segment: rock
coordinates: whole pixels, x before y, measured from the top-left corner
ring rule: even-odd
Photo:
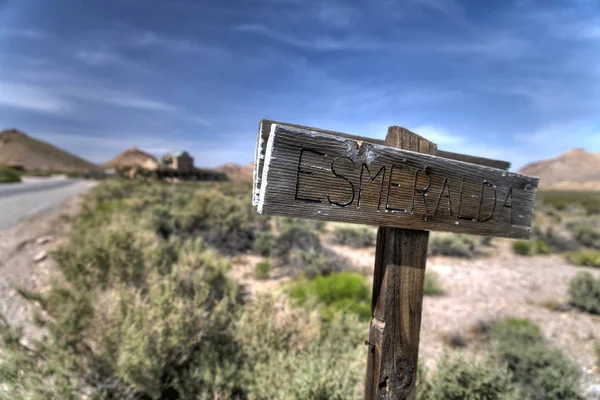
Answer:
[[[50,235],[45,235],[38,238],[37,238],[35,243],[38,245],[42,245],[51,242],[53,239],[54,238]]]
[[[48,252],[46,251],[40,251],[33,259],[35,263],[40,262],[47,258],[48,256]]]

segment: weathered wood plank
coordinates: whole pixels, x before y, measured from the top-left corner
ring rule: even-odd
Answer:
[[[257,139],[254,169],[253,205],[258,204],[260,185],[261,185],[263,165],[266,146],[270,132],[271,125],[276,124],[284,125],[306,130],[330,134],[336,136],[357,140],[369,143],[384,145],[386,144],[385,140],[376,139],[317,128],[264,119],[259,122],[259,131]],[[438,156],[490,167],[500,169],[508,170],[510,167],[510,163],[505,161],[496,160],[444,151],[437,149]]]
[[[266,144],[264,165],[262,170],[258,202],[258,213],[414,229],[433,230],[517,238],[529,238],[534,201],[539,179],[496,169],[438,157],[287,126],[273,124]]]

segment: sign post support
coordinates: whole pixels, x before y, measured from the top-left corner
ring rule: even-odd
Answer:
[[[263,119],[259,125],[254,170],[253,203],[261,214],[318,219],[378,226],[372,298],[372,317],[368,343],[369,348],[364,400],[415,400],[422,303],[429,234],[431,230],[515,238],[529,238],[538,178],[507,172],[510,163],[438,150],[435,144],[408,130],[395,126],[390,127],[385,141]]]
[[[428,231],[388,227],[378,227],[372,297],[372,319],[370,329],[367,371],[365,390],[365,400],[392,399],[401,399],[414,400],[415,396],[423,291],[429,236]],[[399,127],[394,126],[389,128],[386,143],[393,147],[435,155],[437,150],[436,145],[409,131]]]

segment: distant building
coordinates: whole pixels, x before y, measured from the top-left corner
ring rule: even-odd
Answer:
[[[160,160],[161,167],[170,168],[178,172],[192,172],[194,169],[194,158],[190,156],[190,154],[185,151],[177,153],[168,153],[163,156]]]

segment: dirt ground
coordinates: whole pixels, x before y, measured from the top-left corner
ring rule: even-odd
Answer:
[[[55,249],[65,238],[69,229],[69,219],[78,213],[81,201],[81,197],[74,197],[62,203],[59,207],[30,218],[12,227],[0,231],[0,311],[6,318],[10,324],[17,326],[22,325],[25,329],[25,338],[36,337],[40,333],[32,322],[32,305],[26,301],[17,293],[16,288],[35,289],[47,286],[56,270],[55,265],[48,253]]]

